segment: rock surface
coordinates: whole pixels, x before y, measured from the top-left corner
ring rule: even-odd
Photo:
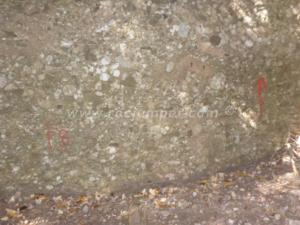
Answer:
[[[294,115],[298,115],[300,86],[299,65],[300,6],[298,0],[280,1],[261,0],[257,1],[240,0],[210,1],[206,0],[190,1],[91,0],[79,1],[10,0],[0,2],[0,128],[1,135],[0,182],[1,192],[15,192],[20,189],[43,190],[62,189],[111,191],[129,186],[133,187],[150,183],[189,179],[202,174],[211,173],[258,160],[272,153],[282,145],[289,125],[295,121]]]

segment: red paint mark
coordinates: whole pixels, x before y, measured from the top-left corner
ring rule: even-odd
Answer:
[[[65,146],[70,144],[70,140],[68,135],[68,131],[66,129],[62,129],[59,131],[60,143],[62,148],[65,148]]]
[[[263,78],[258,79],[257,84],[257,93],[258,101],[260,112],[260,116],[261,116],[264,110],[264,100],[263,95],[262,95],[265,90],[266,93],[268,86],[266,78],[262,77]]]
[[[46,129],[46,136],[48,145],[48,149],[51,150],[53,146],[52,143],[53,136],[54,132],[50,127],[48,122],[47,121],[45,125]]]
[[[49,151],[53,149],[53,139],[55,134],[58,134],[61,148],[63,148],[63,149],[68,145],[70,144],[70,139],[68,134],[68,130],[64,128],[60,129],[52,129],[48,122],[46,122],[45,125],[46,133],[46,137]]]

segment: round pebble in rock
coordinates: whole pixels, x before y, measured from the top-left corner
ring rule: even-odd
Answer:
[[[100,80],[104,81],[108,81],[110,78],[109,74],[105,73],[101,73],[100,76]]]
[[[61,47],[64,48],[70,48],[73,44],[73,42],[69,41],[61,41]]]
[[[246,46],[250,48],[253,47],[254,43],[250,40],[247,40],[245,43]]]
[[[187,25],[183,23],[179,25],[179,29],[178,32],[179,36],[183,38],[187,38],[189,33],[190,27]]]
[[[82,209],[83,213],[87,214],[89,210],[89,208],[86,204]]]
[[[114,78],[115,77],[119,77],[120,75],[120,71],[118,70],[114,70],[113,73]]]
[[[46,188],[48,190],[52,190],[54,187],[51,185],[47,185]]]
[[[169,62],[166,67],[166,71],[169,73],[173,70],[174,66],[174,63],[173,62]]]
[[[101,64],[105,66],[106,65],[110,64],[110,60],[111,61],[109,57],[107,56],[103,57],[101,60]]]
[[[212,89],[218,90],[224,88],[225,86],[226,80],[226,76],[225,78],[224,74],[218,74],[214,76],[211,81],[210,85]]]
[[[280,220],[281,219],[281,215],[279,214],[275,214],[275,216],[274,216],[276,220]]]

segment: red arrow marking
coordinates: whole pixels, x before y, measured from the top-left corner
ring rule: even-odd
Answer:
[[[265,90],[266,92],[268,87],[267,80],[264,78],[260,78],[259,80],[258,78],[257,85],[257,91],[258,101],[260,112],[260,116],[261,116],[264,110],[264,100],[263,95],[262,95]]]

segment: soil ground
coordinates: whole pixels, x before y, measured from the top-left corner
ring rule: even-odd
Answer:
[[[184,184],[177,184],[148,188],[135,192],[128,191],[106,195],[98,193],[91,194],[65,193],[67,192],[46,194],[40,193],[34,193],[24,196],[19,192],[12,196],[1,196],[0,210],[1,224],[34,225],[110,225],[238,225],[256,225],[260,224],[285,225],[300,225],[300,179],[293,174],[288,157],[281,165],[274,162],[262,162],[244,169],[225,173],[218,173],[217,175]]]

